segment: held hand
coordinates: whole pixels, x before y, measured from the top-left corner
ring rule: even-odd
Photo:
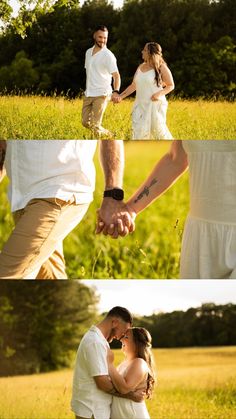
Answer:
[[[122,99],[118,93],[116,92],[112,94],[111,99],[114,104],[120,103]]]
[[[113,238],[118,238],[118,236],[125,236],[128,234],[133,232],[135,228],[134,219],[135,219],[134,215],[129,213],[128,206],[122,201],[118,201],[111,198],[104,198],[102,204],[101,208],[97,212],[97,220],[96,233],[98,234],[102,233],[105,235],[109,235]]]
[[[112,364],[114,361],[114,352],[113,354],[112,350],[108,349],[107,354],[107,360],[108,364]]]

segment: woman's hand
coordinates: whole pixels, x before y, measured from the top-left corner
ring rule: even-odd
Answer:
[[[162,92],[161,94],[162,91],[160,91],[156,93],[151,96],[151,100],[154,101],[156,101],[160,99],[160,96],[162,96]]]
[[[112,364],[114,361],[114,353],[109,349],[108,348],[107,355],[107,360],[108,364]]]

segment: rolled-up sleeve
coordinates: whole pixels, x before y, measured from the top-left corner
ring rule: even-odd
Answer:
[[[117,72],[119,71],[117,65],[117,61],[113,53],[112,53],[107,56],[107,67],[110,74],[115,73],[113,72]]]
[[[107,350],[105,346],[98,342],[92,342],[86,349],[86,356],[88,368],[90,373],[91,377],[103,375],[108,375],[107,352]]]

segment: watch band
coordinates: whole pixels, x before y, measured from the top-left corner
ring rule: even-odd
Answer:
[[[110,197],[116,200],[122,201],[124,198],[124,193],[123,189],[117,188],[112,188],[114,189],[106,190],[105,189],[103,196],[104,198],[109,197]]]
[[[116,89],[111,92],[113,93],[118,93],[119,95],[119,90],[116,90]]]

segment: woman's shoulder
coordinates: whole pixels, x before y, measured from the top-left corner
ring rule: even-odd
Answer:
[[[143,62],[138,66],[137,71],[138,69],[142,71],[146,71],[146,64],[147,63]]]
[[[162,69],[166,70],[164,69],[169,69],[169,68],[166,62],[164,61],[163,61],[160,66],[159,68]]]
[[[147,362],[144,359],[140,358],[135,358],[132,362],[132,366],[138,368],[139,368],[146,372],[149,369],[148,366]]]
[[[145,62],[141,62],[143,63],[139,64],[138,68],[142,68],[145,67]]]

